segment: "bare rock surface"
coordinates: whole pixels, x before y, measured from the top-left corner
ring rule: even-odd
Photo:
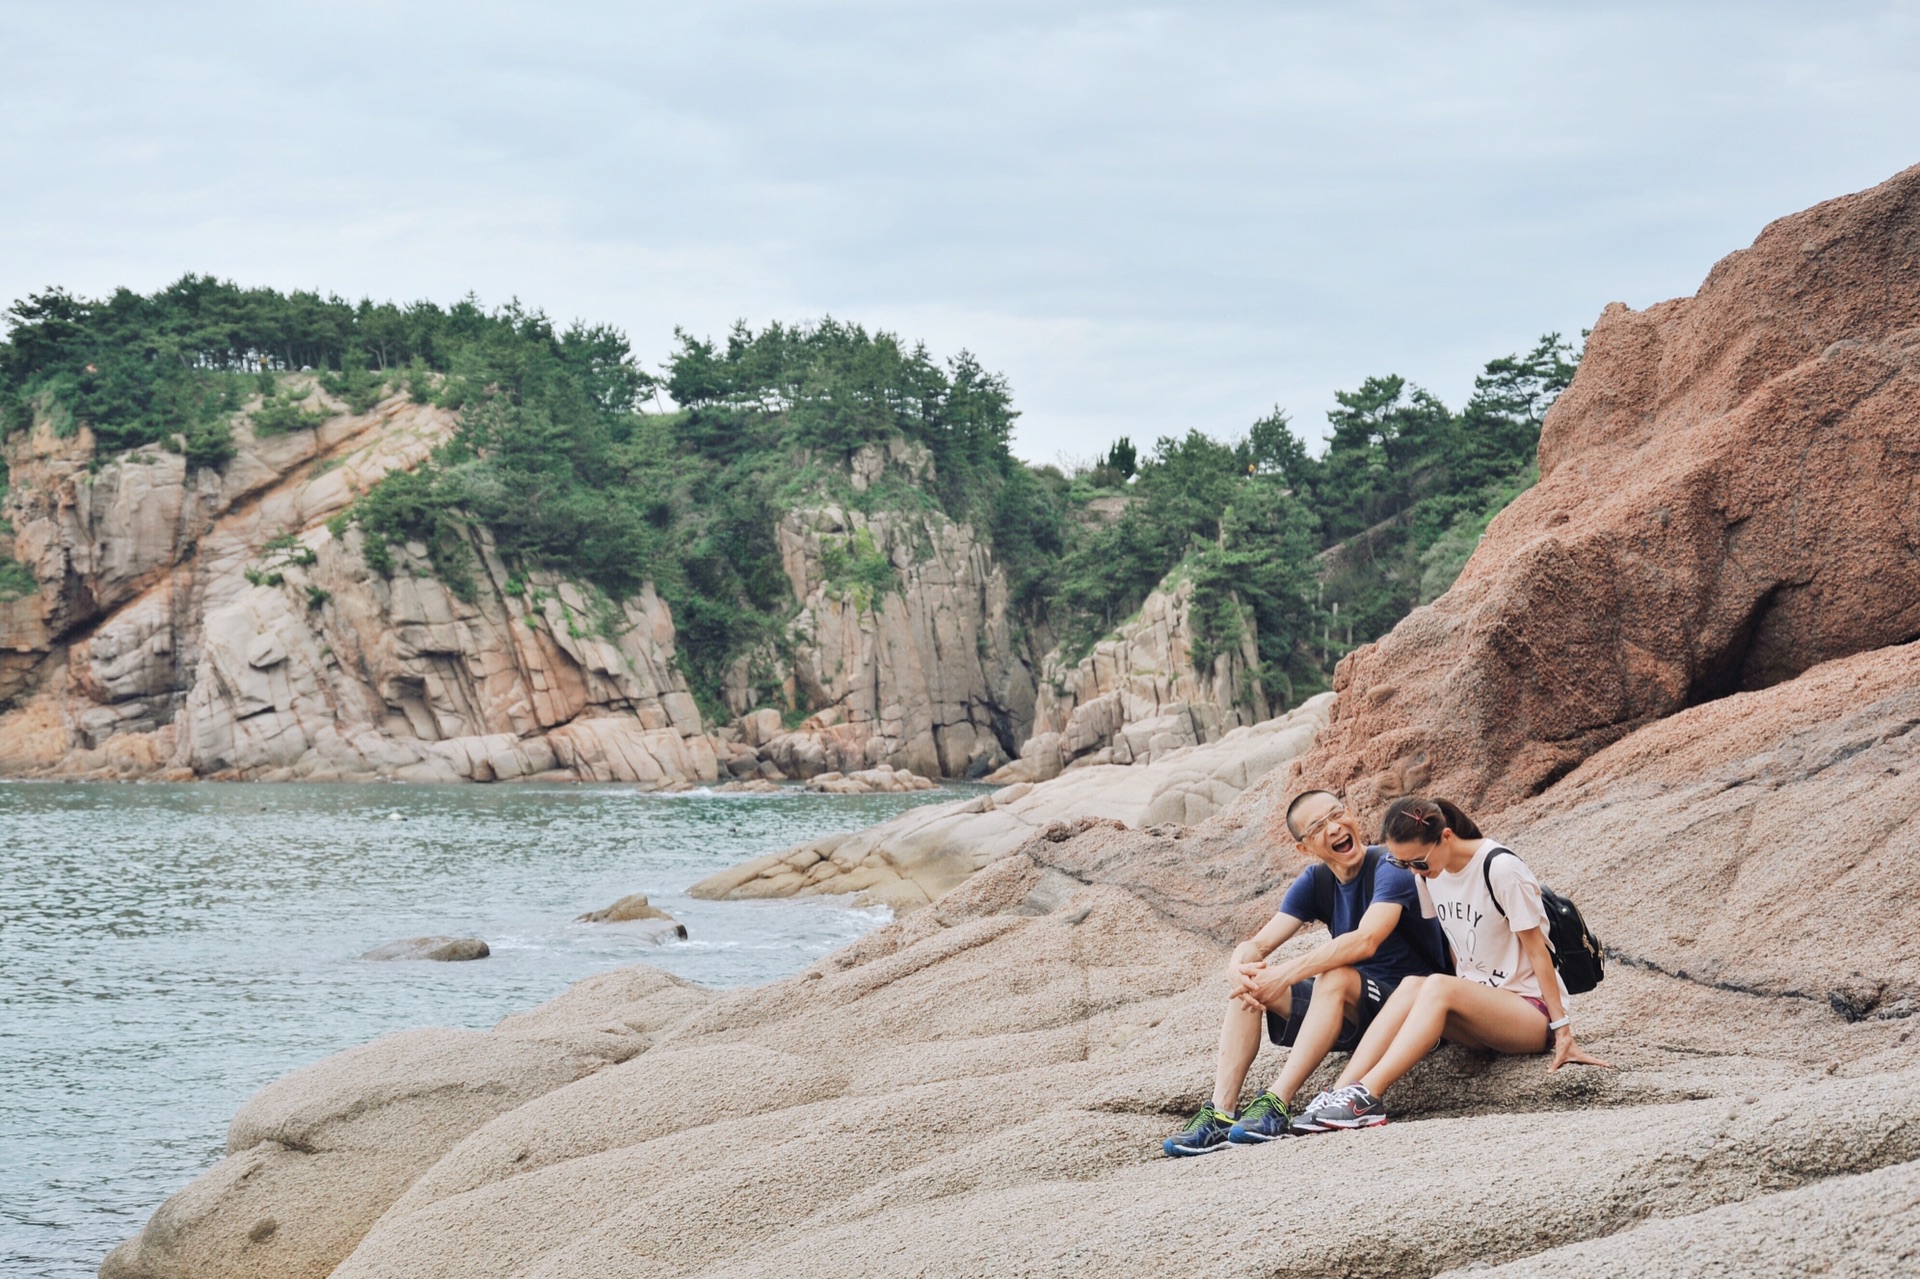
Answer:
[[[1920,644],[1907,644],[1826,663],[1782,685],[1733,696],[1676,714],[1597,754],[1539,799],[1517,806],[1499,819],[1547,882],[1583,901],[1608,892],[1611,884],[1632,883],[1638,900],[1603,919],[1603,939],[1630,960],[1698,979],[1804,998],[1854,1018],[1913,1011],[1920,994],[1920,885]],[[1857,912],[1870,912],[1873,926],[1859,926]],[[1837,937],[1834,921],[1855,921]]]
[[[672,940],[687,940],[687,928],[667,912],[651,905],[646,895],[636,893],[623,897],[608,907],[585,913],[577,917],[575,922],[619,926],[622,933],[637,940],[657,945]]]
[[[905,769],[871,768],[845,774],[831,772],[815,776],[806,783],[806,790],[822,793],[850,794],[900,793],[934,789],[934,783]]]
[[[981,777],[1006,762],[1033,718],[1034,679],[1014,636],[1005,576],[970,528],[932,512],[862,512],[827,503],[788,512],[776,527],[782,560],[800,611],[789,632],[793,651],[787,693],[790,703],[812,708],[814,714],[790,732],[780,729],[777,713],[762,709],[749,735],[760,759],[790,778],[882,768],[931,777]],[[862,451],[870,466],[896,470],[913,483],[926,483],[932,462],[924,447],[897,439],[883,458],[877,445]],[[865,559],[890,571],[891,586],[834,576],[832,565]],[[748,711],[743,690],[734,709]]]
[[[623,897],[608,907],[584,913],[576,918],[575,922],[594,923],[623,922],[638,920],[671,920],[672,916],[656,907],[652,906],[646,894],[634,893]]]
[[[585,1074],[605,1060],[535,1039],[447,1030],[422,1030],[393,1035],[327,1059],[267,1086],[240,1110],[229,1131],[226,1159],[167,1202],[137,1236],[111,1254],[101,1268],[102,1277],[227,1274],[325,1276],[408,1184],[469,1132],[498,1114]]]
[[[875,827],[823,838],[756,859],[698,882],[690,891],[699,898],[744,898],[857,893],[901,911],[917,909],[1051,824],[1091,817],[1133,826],[1196,823],[1229,804],[1250,785],[1306,750],[1324,722],[1332,696],[1323,694],[1283,717],[1235,729],[1214,744],[1171,751],[1149,766],[1096,765],[1077,768],[1046,782],[1016,784],[974,799],[913,809]]]
[[[360,955],[359,959],[373,961],[429,961],[452,962],[469,961],[489,957],[490,949],[485,941],[477,938],[459,938],[444,936],[426,936],[398,940],[377,946]]]
[[[1067,665],[1056,650],[1042,664],[1031,736],[1020,748],[1019,756],[986,780],[1005,783],[1046,781],[1072,766],[1146,764],[1187,747],[1215,742],[1234,728],[1266,720],[1271,712],[1253,672],[1258,663],[1257,638],[1248,625],[1237,647],[1217,655],[1208,671],[1196,671],[1193,660],[1192,581],[1184,578],[1150,592],[1138,612],[1076,664]]]
[[[1365,804],[1409,790],[1433,790],[1484,810],[1503,808],[1535,794],[1632,730],[1706,700],[1774,685],[1824,661],[1920,637],[1920,291],[1920,166],[1875,187],[1776,221],[1749,248],[1722,259],[1695,295],[1635,312],[1615,303],[1597,321],[1576,379],[1549,412],[1540,445],[1540,482],[1499,515],[1453,589],[1341,663],[1335,720],[1297,776],[1338,788]]]
[[[1920,1271],[1920,1160],[1853,1176],[1844,1176],[1686,1216],[1651,1221],[1630,1231],[1554,1249],[1501,1266],[1478,1269],[1472,1273],[1492,1279],[1527,1279],[1579,1275],[1587,1279],[1797,1279],[1814,1274],[1841,1279],[1878,1279]],[[1464,1271],[1448,1271],[1445,1279],[1461,1279]]]
[[[1209,831],[1160,836],[1087,821],[1057,840],[1039,836],[934,903],[771,987],[695,996],[640,968],[606,974],[477,1041],[541,1032],[544,1044],[603,1036],[628,1057],[570,1081],[542,1074],[542,1091],[480,1117],[412,1116],[429,1134],[387,1133],[394,1147],[441,1152],[383,1183],[384,1206],[301,1163],[257,1207],[215,1170],[176,1199],[219,1205],[176,1233],[211,1261],[197,1275],[248,1274],[246,1246],[212,1227],[300,1204],[315,1236],[352,1240],[333,1272],[341,1277],[1083,1273],[1089,1263],[1138,1274],[1394,1275],[1504,1260],[1920,1158],[1920,1082],[1902,1021],[1847,1021],[1813,1000],[1734,992],[1628,966],[1576,1003],[1585,1042],[1621,1069],[1547,1075],[1539,1058],[1493,1059],[1449,1048],[1424,1064],[1391,1095],[1397,1123],[1373,1132],[1290,1142],[1193,1161],[1164,1160],[1157,1144],[1205,1095],[1225,980],[1221,965],[1237,887],[1197,875],[1188,908],[1214,912],[1213,931],[1178,922],[1158,903],[1112,882],[1149,847],[1206,853]],[[1313,1184],[1369,1186],[1320,1206],[1324,1231],[1249,1231],[1247,1220],[1287,1220]],[[1379,1200],[1411,1205],[1459,1183],[1462,1149],[1485,1155],[1472,1207],[1380,1213]],[[137,1240],[111,1273],[149,1275]],[[1591,905],[1603,918],[1634,898],[1625,886]],[[635,985],[674,999],[636,1016]],[[314,1069],[344,1083],[357,1073],[334,1058]],[[1270,1047],[1255,1074],[1277,1068]]]

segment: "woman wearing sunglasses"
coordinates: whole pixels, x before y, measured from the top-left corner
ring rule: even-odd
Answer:
[[[1575,1045],[1565,991],[1553,966],[1538,878],[1511,849],[1487,862],[1502,845],[1488,837],[1452,802],[1405,797],[1390,805],[1382,827],[1390,863],[1417,875],[1453,951],[1457,976],[1436,975],[1404,982],[1380,1012],[1334,1088],[1314,1100],[1293,1124],[1296,1131],[1312,1132],[1373,1126],[1387,1121],[1381,1095],[1444,1039],[1466,1047],[1515,1055],[1551,1052],[1550,1073],[1571,1062],[1605,1066]]]

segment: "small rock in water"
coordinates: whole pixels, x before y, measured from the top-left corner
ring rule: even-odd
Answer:
[[[406,819],[403,815],[397,812],[390,812],[386,819],[390,821],[405,821]]]
[[[686,940],[687,934],[686,928],[666,912],[652,906],[645,894],[637,893],[623,897],[609,907],[579,915],[575,922],[592,923],[640,923],[647,926],[629,930],[656,944],[673,937]]]
[[[634,893],[623,897],[608,907],[588,912],[576,917],[576,922],[601,923],[648,919],[662,919],[671,918],[668,914],[652,906],[647,895],[643,893]]]
[[[359,956],[362,960],[385,961],[408,960],[428,960],[450,962],[474,960],[487,957],[491,952],[486,941],[476,938],[458,938],[443,936],[428,936],[393,941],[376,947]]]

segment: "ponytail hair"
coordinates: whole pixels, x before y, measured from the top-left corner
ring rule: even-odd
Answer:
[[[1383,821],[1382,831],[1383,839],[1390,842],[1435,845],[1439,843],[1443,829],[1451,829],[1457,837],[1465,839],[1483,839],[1480,828],[1457,806],[1447,799],[1424,799],[1405,795],[1390,805]]]

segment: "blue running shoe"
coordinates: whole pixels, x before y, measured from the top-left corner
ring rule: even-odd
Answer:
[[[1234,1123],[1234,1117],[1220,1111],[1209,1102],[1202,1107],[1185,1127],[1163,1143],[1163,1150],[1167,1155],[1176,1157],[1200,1155],[1224,1148],[1228,1141],[1229,1131]]]
[[[1290,1127],[1293,1115],[1276,1094],[1269,1090],[1261,1093],[1241,1114],[1228,1132],[1228,1141],[1238,1144],[1252,1144],[1265,1142],[1291,1135]]]

